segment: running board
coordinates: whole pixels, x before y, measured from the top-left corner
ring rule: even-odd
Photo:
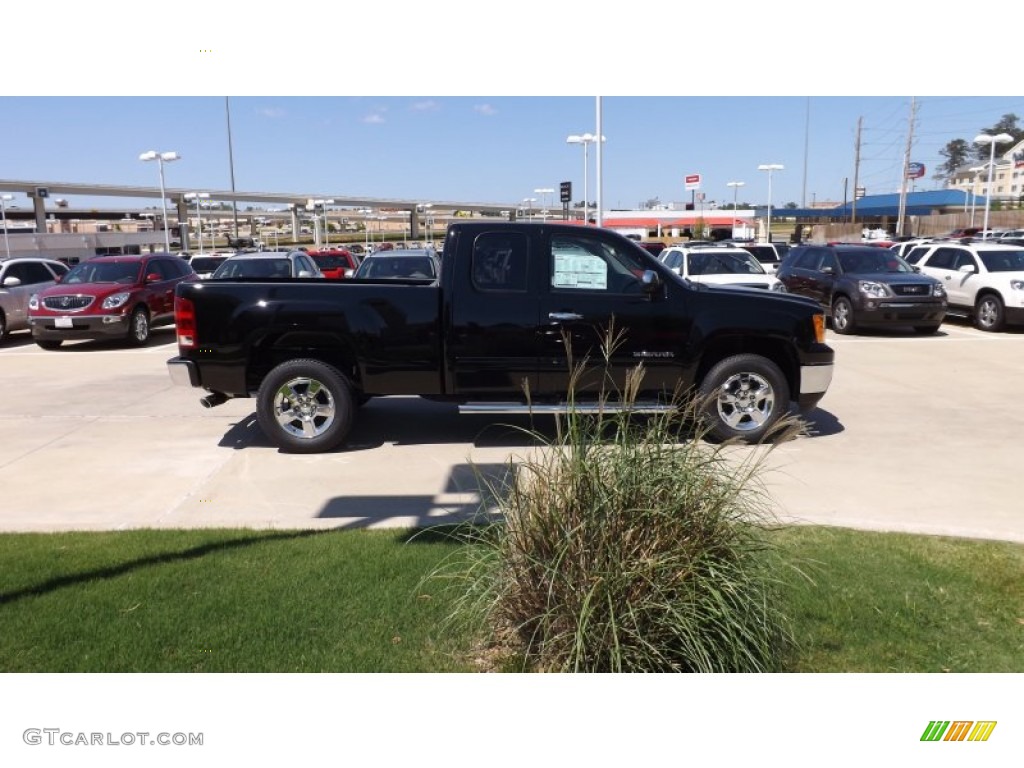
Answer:
[[[565,414],[571,411],[582,414],[594,414],[627,412],[640,414],[649,413],[661,413],[676,410],[676,406],[655,402],[638,402],[630,404],[608,403],[567,403],[547,404],[543,403],[525,404],[514,402],[471,402],[458,405],[459,414],[535,414],[539,415],[558,414]]]

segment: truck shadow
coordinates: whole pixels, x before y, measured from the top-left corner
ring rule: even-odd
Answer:
[[[387,445],[467,444],[476,447],[511,448],[543,445],[554,441],[559,433],[557,417],[549,415],[509,414],[460,414],[456,405],[434,402],[415,397],[390,397],[371,400],[358,411],[356,420],[345,442],[331,453],[341,453],[372,450]],[[219,442],[219,446],[237,449],[274,447],[258,427],[254,412],[233,425]],[[826,410],[817,408],[803,416],[808,428],[806,438],[824,437],[840,433],[845,429],[835,416]]]

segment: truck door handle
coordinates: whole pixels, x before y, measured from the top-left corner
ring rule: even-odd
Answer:
[[[571,312],[550,312],[548,318],[556,322],[574,321],[583,319],[583,315]]]

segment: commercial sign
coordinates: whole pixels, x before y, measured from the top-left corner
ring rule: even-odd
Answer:
[[[700,189],[701,178],[701,174],[691,174],[685,176],[685,188],[687,191]]]
[[[907,165],[907,179],[915,179],[923,177],[926,171],[924,163],[912,162]]]

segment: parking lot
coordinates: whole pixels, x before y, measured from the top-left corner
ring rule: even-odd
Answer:
[[[508,425],[530,426],[526,418],[460,416],[453,407],[411,398],[380,398],[364,407],[344,449],[324,455],[282,455],[264,439],[255,424],[255,400],[236,400],[209,410],[199,406],[199,391],[172,385],[164,361],[176,353],[172,329],[157,329],[147,346],[136,350],[104,342],[67,343],[58,351],[39,350],[26,333],[11,334],[0,350],[0,531],[108,530],[144,527],[244,527],[305,528],[405,526],[453,521],[473,512],[479,505],[477,473],[501,477],[510,458],[529,450],[528,439]],[[986,334],[956,320],[946,322],[934,337],[895,332],[828,338],[836,351],[836,371],[829,393],[810,416],[814,434],[779,446],[769,457],[767,482],[781,519],[862,528],[1024,541],[1024,510],[1019,482],[1024,415],[1019,388],[1024,380],[1024,331]]]

